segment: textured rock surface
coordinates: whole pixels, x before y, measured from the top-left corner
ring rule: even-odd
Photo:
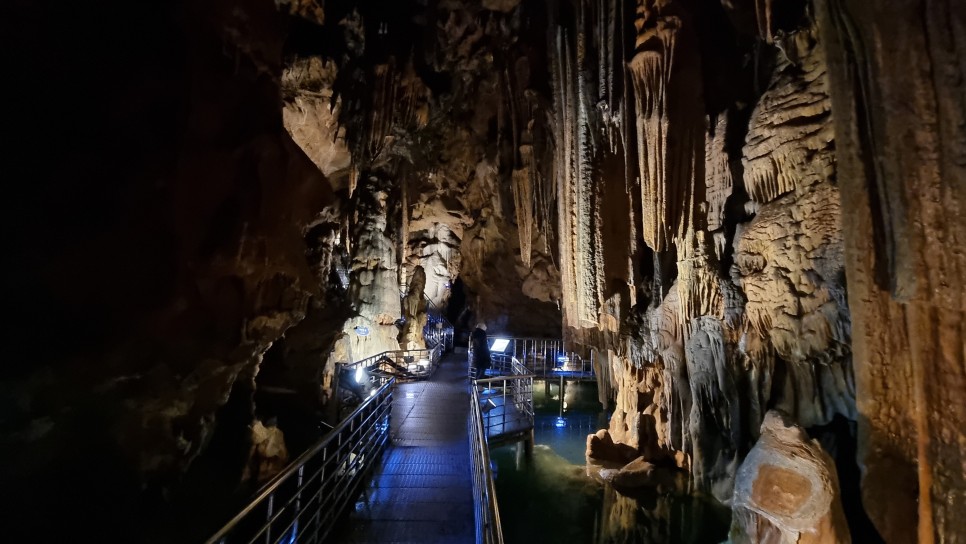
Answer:
[[[841,504],[838,480],[833,460],[816,441],[809,440],[804,430],[793,423],[781,412],[769,411],[763,420],[760,438],[738,469],[732,505],[734,514],[730,540],[737,543],[827,543],[848,544],[851,539]]]
[[[777,63],[767,89],[760,98],[752,112],[742,156],[745,185],[748,195],[757,202],[767,202],[795,189],[828,180],[834,173],[833,136],[825,57],[817,42],[817,29],[811,28],[785,35],[777,42],[778,52]]]
[[[966,537],[966,403],[966,289],[966,252],[962,251],[966,234],[966,165],[963,127],[966,95],[963,91],[966,49],[960,37],[966,27],[966,11],[959,2],[928,3],[908,0],[892,3],[888,12],[860,1],[817,2],[820,27],[827,41],[841,183],[846,259],[854,332],[853,342],[859,422],[859,462],[864,468],[862,491],[866,507],[883,536],[890,542],[963,542]],[[907,522],[917,512],[918,524]]]
[[[351,162],[351,156],[345,140],[345,129],[338,124],[340,102],[334,98],[332,91],[337,69],[334,62],[318,57],[299,59],[284,70],[282,80],[284,105],[283,110],[283,121],[287,131],[324,175],[339,187],[348,182],[348,172]]]
[[[251,439],[252,445],[249,455],[249,459],[242,477],[243,480],[254,480],[258,484],[264,484],[285,467],[289,461],[289,457],[283,432],[275,425],[265,426],[260,420],[256,420],[251,427]]]
[[[571,15],[562,8],[550,22],[555,143],[564,328],[572,343],[596,350],[603,398],[616,401],[608,436],[595,438],[598,447],[608,440],[633,447],[651,461],[672,462],[691,471],[699,488],[726,502],[731,499],[735,470],[756,439],[765,410],[779,406],[806,426],[828,424],[836,414],[857,418],[851,351],[851,328],[844,275],[845,265],[826,62],[818,30],[806,12],[768,6],[768,17],[747,19],[747,6],[729,6],[725,13],[687,3],[644,1],[629,9],[583,7]],[[750,30],[749,41],[768,36],[758,50],[736,49],[733,36]],[[611,72],[602,54],[614,54],[628,65],[627,73]],[[625,43],[624,53],[611,53],[608,39]],[[755,64],[741,66],[742,53]]]
[[[4,64],[18,80],[7,121],[15,143],[5,149],[11,208],[3,217],[10,242],[6,302],[14,320],[0,396],[4,485],[31,517],[59,509],[108,528],[82,490],[97,484],[128,530],[163,527],[158,540],[193,541],[204,535],[167,534],[213,522],[144,521],[132,514],[194,503],[229,508],[252,447],[251,424],[277,416],[291,455],[318,437],[320,418],[332,416],[336,363],[420,341],[424,295],[441,308],[460,285],[472,319],[516,335],[559,336],[584,355],[593,349],[602,400],[615,408],[608,431],[590,439],[591,456],[675,466],[691,472],[696,490],[730,501],[737,468],[756,442],[765,412],[778,407],[811,432],[841,415],[859,426],[834,438],[857,447],[865,507],[888,542],[962,541],[966,437],[964,189],[964,9],[952,0],[859,1],[530,0],[349,2],[244,0],[197,5],[181,2],[156,10],[112,2],[85,7],[14,3],[1,16]],[[629,502],[611,497],[616,539],[670,533],[670,514],[642,520]],[[106,22],[121,11],[135,24],[114,27]]]

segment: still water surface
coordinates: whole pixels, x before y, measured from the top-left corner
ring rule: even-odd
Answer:
[[[534,385],[536,447],[531,461],[518,464],[514,445],[496,449],[491,453],[497,469],[496,486],[505,541],[509,544],[559,543],[684,544],[718,543],[726,540],[731,511],[711,500],[680,494],[660,494],[643,490],[634,497],[626,497],[586,476],[584,454],[587,435],[608,426],[607,416],[598,401],[596,384],[589,382],[565,382],[562,404],[559,382],[536,381]]]

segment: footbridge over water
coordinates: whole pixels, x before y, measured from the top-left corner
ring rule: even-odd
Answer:
[[[503,543],[489,454],[490,447],[519,441],[522,451],[532,451],[534,422],[533,381],[538,375],[511,352],[497,354],[497,362],[484,379],[474,380],[467,354],[445,353],[445,341],[430,349],[383,353],[343,365],[338,374],[341,387],[360,402],[327,435],[273,479],[231,520],[206,543],[211,544],[285,544],[330,542],[363,543],[376,542]],[[540,367],[546,376],[559,376],[561,371],[578,373],[567,379],[582,379],[584,370],[557,365],[552,368]],[[527,346],[553,350],[555,345],[518,341],[522,354]]]

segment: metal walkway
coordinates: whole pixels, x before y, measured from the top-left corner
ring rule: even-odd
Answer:
[[[397,384],[393,402],[391,422],[392,443],[350,515],[349,523],[342,535],[341,542],[348,544],[377,543],[466,543],[475,541],[474,504],[471,476],[471,456],[467,426],[469,407],[465,355],[450,354],[444,356],[438,369],[429,381]]]

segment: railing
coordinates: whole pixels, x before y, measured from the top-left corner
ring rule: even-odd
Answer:
[[[570,373],[572,377],[590,378],[595,375],[593,365],[594,354],[592,350],[587,356],[565,349],[562,339],[532,338],[497,336],[490,336],[487,341],[492,345],[494,339],[500,338],[509,340],[508,347],[500,353],[491,353],[494,361],[501,355],[515,357],[519,360],[537,376],[544,377],[558,374],[562,372]]]
[[[454,329],[450,326],[438,327],[434,324],[427,323],[423,330],[423,334],[426,345],[431,347],[442,346],[444,351],[448,351],[452,349],[454,340]]]
[[[426,296],[427,310],[427,323],[423,330],[424,334],[424,338],[428,346],[434,346],[442,344],[445,352],[453,349],[454,337],[454,327],[445,316],[444,312],[430,299]]]
[[[389,438],[393,380],[389,380],[319,442],[268,483],[240,513],[208,540],[206,544],[296,544],[324,542],[348,505],[357,497],[372,468],[385,448]]]
[[[498,505],[490,461],[486,430],[484,426],[479,393],[476,387],[472,387],[469,428],[470,446],[472,453],[472,464],[476,534],[476,543],[481,544],[503,544],[503,538]]]
[[[479,394],[483,416],[483,424],[487,437],[498,438],[517,435],[534,428],[533,385],[534,375],[524,374],[475,380],[476,389],[483,388]]]
[[[391,376],[402,378],[425,378],[431,376],[438,366],[444,350],[443,345],[438,345],[430,349],[416,350],[401,350],[387,351],[350,363],[341,363],[342,372],[355,376],[357,370],[360,369],[371,375],[375,374],[386,379]]]

